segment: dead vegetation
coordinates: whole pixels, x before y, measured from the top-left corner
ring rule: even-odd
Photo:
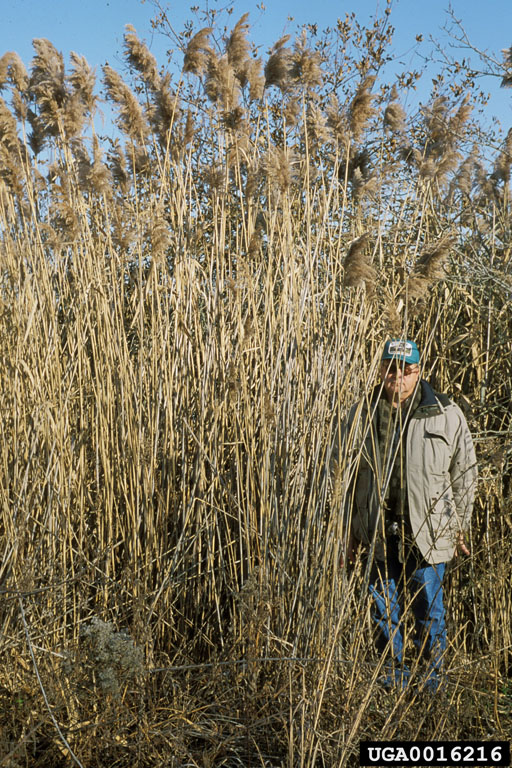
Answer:
[[[380,84],[373,71],[388,35],[381,23],[366,33],[348,18],[326,44],[302,34],[293,46],[279,39],[264,64],[252,56],[245,16],[221,40],[213,23],[184,42],[181,80],[161,69],[131,26],[126,33],[125,55],[134,75],[130,82],[107,65],[102,72],[103,94],[114,104],[120,136],[112,142],[95,133],[95,79],[84,59],[72,53],[70,69],[48,40],[37,40],[29,71],[12,52],[0,59],[0,262],[1,382],[0,505],[1,563],[0,766],[327,766],[356,764],[359,739],[505,739],[512,729],[510,426],[511,377],[510,138],[504,139],[493,156],[470,114],[471,99],[437,94],[420,115],[407,115],[401,104],[408,80]],[[482,464],[479,497],[472,528],[472,558],[450,567],[450,684],[440,696],[382,694],[367,621],[363,563],[347,571],[339,567],[344,525],[339,510],[349,479],[344,465],[329,482],[330,441],[340,413],[374,383],[379,350],[389,330],[418,338],[433,382],[456,399],[467,413]]]

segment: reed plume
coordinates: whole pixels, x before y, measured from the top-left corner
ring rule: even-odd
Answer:
[[[442,279],[446,275],[445,268],[445,263],[453,247],[455,240],[454,235],[448,234],[440,238],[435,243],[427,245],[423,250],[419,258],[415,264],[407,280],[407,296],[410,301],[416,302],[425,300],[428,293],[435,283]]]
[[[28,88],[29,82],[29,77],[25,66],[17,53],[12,51],[8,51],[0,59],[0,90],[6,82],[10,82],[14,88],[23,93]]]
[[[27,111],[27,118],[31,128],[31,131],[28,136],[28,143],[34,154],[36,156],[42,151],[46,144],[47,138],[44,122],[36,112],[29,108]]]
[[[399,101],[396,86],[393,86],[390,96],[390,100],[384,112],[384,126],[394,133],[403,134],[405,127],[406,113]]]
[[[272,48],[268,59],[264,67],[265,83],[265,88],[274,85],[283,92],[289,87],[290,80],[291,53],[290,49],[285,47],[291,36],[285,35],[276,42]]]
[[[503,58],[503,66],[506,71],[500,83],[501,87],[508,87],[512,86],[512,45],[510,48],[502,50]]]
[[[332,135],[328,124],[328,120],[324,110],[314,103],[308,105],[306,120],[307,135],[308,135],[312,148],[318,151],[322,145],[329,141]],[[294,103],[294,100],[290,100]]]
[[[148,132],[148,125],[143,110],[136,97],[129,87],[123,80],[121,76],[107,64],[103,66],[103,82],[105,86],[107,98],[117,104],[118,110],[117,124],[132,140],[139,141],[145,137]]]
[[[100,144],[98,137],[94,134],[92,144],[93,154],[92,161],[87,164],[85,168],[85,183],[87,188],[92,192],[98,195],[104,195],[109,196],[111,192],[111,173],[109,168],[103,163],[103,150]]]
[[[11,113],[4,100],[0,96],[0,144],[6,153],[12,153],[16,156],[19,155],[21,147],[19,138],[18,136],[16,120]]]
[[[344,278],[343,280],[345,287],[360,287],[364,286],[369,293],[373,293],[375,289],[375,283],[377,275],[376,269],[371,262],[371,258],[368,252],[369,238],[369,234],[365,233],[351,242],[344,263]]]
[[[459,138],[463,135],[463,131],[466,126],[473,111],[473,106],[470,102],[469,95],[466,95],[454,115],[449,118],[448,128],[452,135],[452,140]]]
[[[70,84],[84,106],[85,110],[92,116],[95,112],[97,101],[97,97],[94,92],[96,81],[95,71],[90,66],[85,58],[72,51],[70,57],[72,63],[71,72],[68,78]]]
[[[349,122],[349,118],[347,114],[340,104],[336,94],[330,94],[328,103],[325,108],[327,119],[327,123],[332,132],[334,140],[339,144],[345,145],[349,136],[350,127]]]
[[[507,185],[510,179],[510,173],[512,162],[512,129],[509,129],[501,150],[495,161],[492,178]]]
[[[7,82],[9,62],[10,60],[10,52],[7,52],[0,57],[0,89],[4,87],[5,83]]]
[[[261,99],[264,91],[265,83],[265,78],[263,72],[261,59],[257,58],[250,58],[247,62],[243,72],[243,77],[238,76],[242,86],[246,83],[249,85],[249,99],[252,101],[257,101]]]
[[[296,174],[296,159],[294,154],[291,150],[273,147],[267,154],[264,165],[268,180],[272,187],[284,193],[289,189]]]
[[[127,164],[125,154],[118,138],[112,141],[112,146],[107,154],[107,158],[111,174],[116,186],[120,189],[121,193],[125,196],[129,193],[131,181],[130,173]]]
[[[23,123],[27,120],[28,116],[29,109],[26,97],[21,93],[17,90],[12,92],[11,100],[12,108],[15,115],[18,120]]]
[[[159,89],[160,85],[160,77],[155,57],[149,50],[144,42],[139,39],[135,29],[131,24],[127,24],[124,36],[124,47],[125,57],[130,65],[141,74],[145,82],[151,90],[155,91]]]
[[[63,56],[47,39],[42,38],[33,40],[33,46],[35,50],[35,55],[32,61],[30,80],[30,91],[36,100],[39,110],[39,117],[46,132],[53,137],[58,136],[61,130],[63,122],[63,116],[67,99],[67,92]],[[80,131],[82,125],[71,123],[71,128],[76,128],[76,134]]]
[[[372,118],[376,111],[373,106],[374,96],[371,91],[376,79],[375,75],[369,75],[360,84],[354,97],[350,105],[349,114],[350,129],[354,137],[354,141],[358,142],[367,126],[370,119]]]
[[[474,147],[471,154],[463,160],[456,175],[455,181],[460,192],[465,196],[469,196],[472,192],[474,172],[476,163],[476,157],[477,153]]]
[[[154,103],[154,107],[151,114],[151,120],[154,130],[160,138],[162,146],[166,147],[171,135],[174,124],[178,122],[182,114],[180,103],[177,93],[171,87],[171,76],[167,71],[160,79],[158,87],[153,95]]]
[[[295,41],[293,51],[290,57],[290,76],[308,89],[314,89],[322,83],[323,75],[320,64],[321,60],[319,52],[311,50],[308,44],[306,31],[304,29],[299,38]]]
[[[226,55],[219,58],[213,55],[209,57],[205,80],[205,91],[210,100],[218,103],[222,106],[224,110],[229,111],[238,106],[239,100],[239,84],[235,76],[233,68],[230,64]]]
[[[476,165],[478,152],[476,145],[469,155],[463,159],[458,167],[454,176],[450,182],[447,198],[447,204],[452,205],[454,198],[457,190],[464,199],[469,200],[473,189]]]
[[[203,75],[207,68],[210,57],[214,54],[209,42],[209,37],[213,30],[210,26],[201,30],[192,37],[187,46],[184,57],[183,71],[186,73],[191,73],[199,76]]]
[[[233,29],[227,42],[226,49],[227,58],[230,65],[239,77],[239,73],[244,73],[249,55],[250,47],[247,39],[247,35],[249,28],[247,21],[249,17],[248,11],[242,16]]]

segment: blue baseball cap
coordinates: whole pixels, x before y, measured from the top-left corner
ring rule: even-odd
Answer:
[[[417,345],[414,341],[399,339],[392,339],[385,343],[382,360],[398,359],[410,364],[419,364],[420,360],[420,355]]]

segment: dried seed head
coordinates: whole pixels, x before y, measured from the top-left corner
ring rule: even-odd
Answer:
[[[474,107],[469,102],[469,96],[466,96],[453,117],[449,120],[449,129],[452,133],[453,139],[460,138],[464,127],[468,121]]]
[[[33,46],[36,52],[32,62],[32,66],[29,89],[37,101],[39,108],[39,116],[46,131],[53,136],[58,136],[61,127],[62,117],[67,98],[67,91],[63,57],[47,39],[42,38],[33,40]]]
[[[261,59],[257,58],[258,59],[251,58],[246,61],[244,68],[236,74],[243,88],[247,82],[249,85],[249,99],[252,101],[256,101],[262,98],[265,85],[265,79],[263,75]]]
[[[247,168],[245,191],[246,198],[249,199],[253,198],[259,190],[262,177],[262,175],[259,163],[254,164],[250,163]]]
[[[151,253],[153,258],[158,257],[165,253],[166,250],[169,243],[169,226],[167,221],[160,211],[152,217],[150,225],[147,232],[147,237],[151,245]]]
[[[28,111],[27,116],[31,129],[28,139],[29,144],[33,152],[36,156],[41,152],[45,145],[46,139],[45,127],[39,115],[29,108]]]
[[[67,137],[77,137],[82,135],[85,119],[85,109],[79,93],[74,92],[67,99],[65,107],[61,112],[61,123],[64,129],[64,132]]]
[[[107,64],[103,66],[103,81],[105,85],[107,98],[117,104],[119,112],[119,116],[116,121],[121,130],[134,140],[139,140],[145,136],[148,132],[148,127],[143,110],[134,94],[118,73]]]
[[[97,194],[104,194],[110,197],[111,187],[111,174],[109,169],[102,161],[103,152],[96,134],[93,137],[93,160],[90,171],[90,176],[89,181],[91,190]]]
[[[501,87],[508,87],[512,86],[512,46],[508,49],[502,49],[503,57],[503,66],[506,71],[502,79],[501,83]]]
[[[185,52],[183,70],[186,73],[191,73],[200,76],[205,72],[208,65],[209,60],[214,54],[209,42],[209,37],[213,30],[210,26],[201,30],[192,37]]]
[[[396,301],[390,298],[386,303],[383,314],[384,318],[384,324],[387,335],[396,338],[402,336],[402,321],[399,313],[401,308],[402,302],[397,305]]]
[[[247,35],[249,27],[247,20],[250,13],[245,13],[237,23],[233,29],[226,46],[226,51],[229,63],[236,73],[243,71],[249,54],[249,44],[247,40]]]
[[[503,147],[501,151],[496,159],[492,176],[492,178],[499,182],[507,183],[510,179],[510,173],[512,162],[512,129],[510,129],[507,134]]]
[[[360,168],[356,168],[351,180],[354,199],[373,198],[377,194],[380,189],[380,185],[378,177],[374,174],[372,174],[365,178],[362,174]]]
[[[0,58],[0,89],[7,80],[19,91],[23,92],[27,89],[29,82],[29,78],[24,64],[16,52],[8,51]]]
[[[438,184],[445,184],[448,175],[454,171],[457,167],[461,158],[461,154],[454,150],[448,149],[447,151],[439,160],[436,171],[436,180]]]
[[[369,151],[365,148],[355,151],[351,151],[349,155],[348,168],[343,167],[343,174],[347,173],[348,180],[353,181],[355,176],[361,181],[363,181],[369,178],[371,174],[370,156]]]
[[[205,90],[207,95],[211,101],[220,103],[227,112],[237,106],[239,102],[240,88],[233,69],[229,63],[226,55],[219,58],[211,56],[208,62],[207,72],[205,82]]]
[[[343,110],[337,97],[332,93],[326,108],[327,123],[332,132],[334,139],[344,146],[347,142],[349,131],[349,122],[345,110]]]
[[[152,122],[154,129],[159,135],[164,146],[167,146],[168,135],[181,114],[178,98],[177,94],[170,88],[171,77],[169,73],[165,73],[160,80],[159,85],[154,94],[154,102],[155,106],[152,116]]]
[[[475,165],[476,175],[476,181],[478,193],[476,202],[484,207],[487,203],[496,199],[496,182],[488,172],[486,168],[479,162]]]
[[[249,243],[247,254],[249,258],[254,259],[259,256],[261,251],[262,239],[262,234],[260,230],[255,230],[252,234]]]
[[[96,79],[95,71],[89,65],[85,57],[79,55],[71,51],[70,56],[72,64],[72,71],[68,78],[75,93],[79,95],[81,101],[89,114],[93,115],[96,107],[97,98],[94,94],[94,90]]]
[[[288,127],[292,127],[296,125],[301,111],[301,105],[300,101],[295,98],[289,98],[284,105],[283,111],[283,115],[285,122]]]
[[[375,96],[370,92],[375,82],[376,77],[372,75],[366,77],[359,87],[350,106],[350,126],[355,142],[359,140],[369,121],[372,118],[376,111],[372,104]]]
[[[19,154],[20,144],[17,132],[17,127],[16,120],[8,108],[4,100],[0,97],[0,145],[10,153],[15,153],[15,157]]]
[[[419,167],[423,161],[423,155],[421,151],[410,144],[403,144],[400,149],[400,158],[410,167]]]
[[[469,156],[462,161],[453,180],[450,185],[450,190],[449,194],[450,200],[456,189],[464,196],[469,197],[472,191],[477,153],[476,148],[474,148]]]
[[[320,65],[320,54],[316,51],[311,50],[307,45],[307,35],[305,29],[299,39],[295,42],[294,51],[290,58],[290,76],[308,88],[314,88],[322,83],[323,74]]]
[[[428,138],[428,142],[429,146],[435,146],[439,144],[444,144],[446,138],[449,113],[449,104],[447,96],[439,96],[434,101],[431,106],[424,108],[426,133]]]
[[[154,170],[153,161],[151,156],[144,145],[138,143],[131,147],[131,155],[134,168],[135,174],[139,176],[145,176],[149,179],[153,179]]]
[[[377,274],[366,251],[369,240],[369,234],[365,233],[351,243],[344,264],[344,283],[345,287],[358,287],[364,285],[371,291],[376,280]]]
[[[288,190],[291,185],[294,178],[295,174],[292,170],[295,158],[293,152],[286,148],[272,147],[267,154],[265,161],[265,168],[269,182],[274,188],[284,192]]]
[[[445,272],[444,265],[454,244],[455,238],[451,233],[440,238],[436,243],[426,246],[412,270],[409,276],[407,284],[407,294],[410,301],[419,301],[424,300],[430,288],[437,282],[445,276]]]
[[[284,48],[290,37],[289,35],[285,35],[284,37],[280,38],[271,50],[269,58],[264,68],[265,80],[265,87],[274,85],[284,92],[290,83],[290,72],[291,52],[289,48]]]
[[[135,29],[131,24],[127,24],[124,36],[124,46],[125,56],[129,64],[137,70],[142,76],[149,87],[153,90],[157,90],[160,84],[160,78],[158,71],[156,59],[143,42],[138,37]]]
[[[234,109],[224,112],[223,117],[223,122],[226,127],[227,128],[233,131],[242,131],[245,126],[244,116],[245,118],[245,112],[243,108],[237,105]]]
[[[118,139],[113,142],[113,146],[107,155],[110,166],[110,170],[114,180],[124,196],[128,194],[130,187],[130,175],[128,170],[125,156]]]
[[[194,137],[195,133],[195,129],[193,115],[190,109],[187,112],[183,140],[184,146],[188,146],[192,141]]]
[[[308,136],[314,147],[318,148],[331,140],[331,134],[327,122],[327,117],[324,111],[315,104],[313,103],[308,106],[308,109],[306,119],[306,124]]]
[[[226,180],[226,169],[222,167],[208,166],[204,169],[205,180],[211,191],[220,191],[224,187]]]
[[[8,77],[8,69],[10,58],[10,52],[6,52],[0,59],[0,89],[2,89],[7,81]]]
[[[49,90],[54,93],[58,103],[61,104],[65,96],[65,82],[64,63],[62,53],[58,52],[51,42],[43,37],[38,39],[34,39],[32,43],[36,53],[32,61],[32,66],[30,82],[31,87],[36,96]]]
[[[405,111],[397,99],[398,95],[394,85],[391,92],[391,99],[386,108],[384,115],[384,126],[391,131],[397,133],[403,133],[405,129],[406,115]]]
[[[28,115],[28,106],[26,101],[22,95],[19,91],[15,90],[12,95],[12,101],[11,99],[12,107],[13,111],[19,121],[23,122],[27,119]]]

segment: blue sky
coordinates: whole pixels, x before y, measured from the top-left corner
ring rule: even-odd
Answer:
[[[101,76],[100,66],[107,61],[115,68],[122,69],[121,56],[125,23],[131,23],[153,52],[159,64],[166,63],[165,52],[171,45],[169,39],[153,32],[150,23],[157,11],[152,0],[3,0],[2,21],[0,28],[0,55],[9,50],[15,50],[26,64],[30,63],[33,53],[32,38],[46,37],[63,53],[67,62],[70,50],[83,55]],[[370,25],[376,13],[380,15],[386,6],[385,0],[334,0],[314,3],[309,0],[266,0],[265,8],[255,0],[234,0],[232,19],[233,24],[248,10],[251,27],[250,39],[261,47],[262,56],[283,33],[294,33],[298,25],[310,22],[318,24],[319,29],[335,25],[336,19],[354,11],[361,24]],[[416,35],[421,34],[424,40],[420,48],[423,55],[429,57],[434,49],[428,38],[432,36],[446,48],[451,40],[444,28],[451,23],[447,11],[450,5],[449,0],[393,0],[391,21],[396,30],[392,50],[397,62],[390,65],[390,75],[407,67],[418,67],[422,64],[414,51]],[[474,46],[501,59],[501,50],[512,46],[512,0],[452,0],[451,7]],[[491,93],[491,100],[485,111],[486,119],[496,115],[505,131],[512,125],[512,89],[499,89],[499,78],[486,77],[480,81],[483,88]],[[170,2],[160,1],[175,29],[181,31],[186,20],[195,18],[190,9],[194,2],[179,0]],[[209,0],[210,7],[218,8],[228,5],[228,0]],[[469,57],[475,65],[478,57],[468,51],[458,50],[458,55]],[[425,89],[431,82],[426,79]],[[196,4],[204,8],[200,0]]]

